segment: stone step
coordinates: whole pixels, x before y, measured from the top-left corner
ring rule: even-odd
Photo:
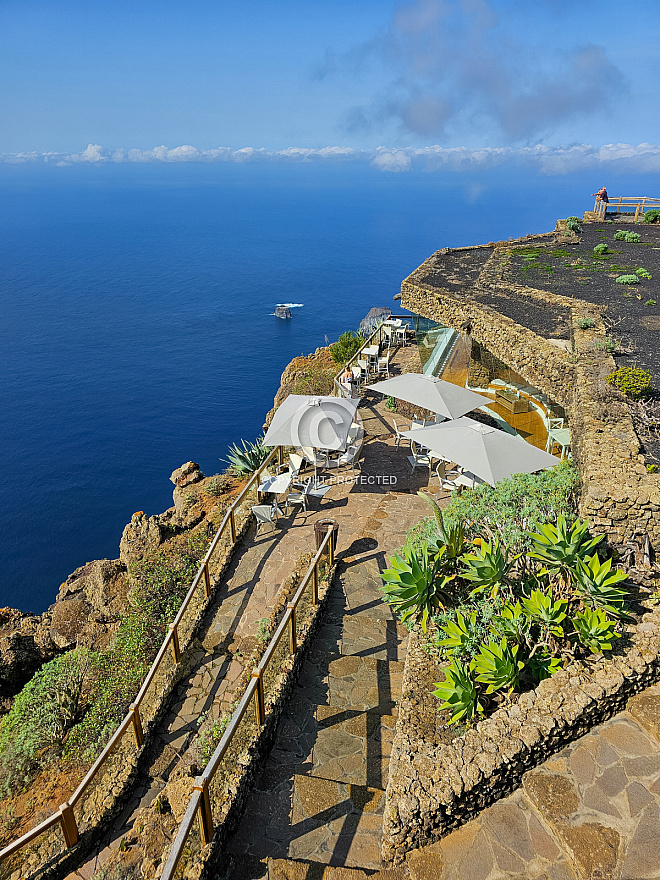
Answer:
[[[396,720],[395,714],[383,713],[379,708],[366,710],[342,709],[326,706],[319,706],[315,713],[318,729],[311,757],[312,768],[309,775],[336,781],[384,789],[387,784],[389,759]]]
[[[300,685],[318,705],[331,706],[337,709],[347,708],[362,710],[379,707],[384,712],[391,711],[401,697],[404,662],[383,660],[371,657],[318,652],[315,656],[310,656],[305,662],[299,679]]]
[[[289,859],[268,859],[268,873],[263,880],[409,880],[410,876],[406,866],[394,868],[385,868],[375,873],[371,871],[367,872],[358,868],[334,867],[306,861],[296,861]],[[432,878],[434,880],[440,880],[440,876]]]
[[[384,618],[345,617],[333,618],[329,616],[327,620],[319,629],[315,638],[311,656],[323,653],[332,653],[374,657],[378,659],[399,661],[405,659],[407,641],[409,633],[405,626],[392,619]]]
[[[293,859],[304,859],[328,865],[377,869],[381,866],[380,847],[385,793],[383,789],[326,779],[316,776],[294,775],[291,816],[292,835],[288,847],[288,856]]]

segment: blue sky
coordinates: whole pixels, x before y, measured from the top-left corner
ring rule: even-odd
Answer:
[[[154,147],[191,145],[198,150],[260,148],[272,155],[292,147],[316,150],[331,146],[369,153],[382,146],[410,158],[411,150],[488,147],[524,151],[538,145],[660,144],[657,47],[660,36],[660,3],[646,2],[631,7],[618,0],[411,0],[324,0],[252,0],[248,2],[145,0],[107,4],[76,0],[0,0],[0,153],[81,155],[89,143],[100,148],[87,154],[88,160],[125,160],[129,150],[141,151],[144,162]]]

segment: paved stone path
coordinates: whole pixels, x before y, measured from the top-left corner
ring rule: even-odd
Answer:
[[[267,877],[267,858],[307,859],[317,863],[377,869],[380,865],[380,842],[388,762],[401,689],[407,630],[395,621],[388,607],[381,602],[379,571],[386,566],[385,554],[403,543],[407,530],[429,511],[425,502],[416,495],[417,488],[428,483],[428,473],[412,475],[403,451],[395,449],[389,437],[390,426],[375,408],[364,422],[371,439],[363,470],[363,475],[391,474],[397,477],[396,493],[374,483],[359,495],[359,506],[351,506],[349,523],[340,524],[340,569],[315,643],[305,663],[292,702],[281,720],[275,745],[248,804],[243,820],[227,849],[231,862],[226,865],[231,880],[252,880]]]
[[[428,484],[428,472],[411,474],[403,449],[395,450],[391,436],[391,423],[382,404],[361,410],[367,439],[362,470],[365,482],[337,482],[322,499],[312,499],[307,515],[295,506],[288,515],[279,518],[275,529],[264,528],[257,537],[253,527],[208,612],[193,653],[194,669],[177,687],[172,702],[141,769],[129,803],[87,860],[70,877],[90,880],[132,827],[135,814],[154,800],[163,788],[206,714],[216,717],[231,705],[247,658],[255,645],[260,619],[267,615],[283,582],[291,573],[300,556],[314,549],[314,522],[331,517],[339,523],[338,552],[350,558],[356,539],[369,540],[374,529],[379,530],[382,547],[389,549],[401,543],[406,530],[398,523],[402,516],[412,525],[423,513],[424,503],[415,496],[417,489]],[[359,626],[350,631],[359,651],[363,635]],[[382,605],[373,591],[368,598],[372,605]],[[377,577],[378,563],[373,561],[372,576]],[[394,483],[378,481],[383,476],[394,479]],[[389,641],[394,628],[385,631]],[[381,566],[384,552],[380,549],[379,557]],[[408,513],[412,504],[417,514]],[[353,550],[360,553],[358,541]],[[350,470],[341,475],[350,478]]]

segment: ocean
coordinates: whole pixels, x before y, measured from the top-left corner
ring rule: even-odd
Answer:
[[[172,505],[170,473],[188,459],[197,461],[208,475],[223,469],[229,443],[258,436],[285,366],[295,356],[312,351],[357,325],[372,306],[398,307],[392,300],[404,278],[436,249],[509,238],[553,228],[556,219],[588,210],[602,175],[545,177],[529,169],[387,174],[365,165],[263,164],[110,165],[85,167],[0,166],[0,397],[2,465],[0,480],[0,604],[40,613],[54,601],[60,583],[77,567],[94,558],[117,558],[120,536],[135,510],[156,514]],[[608,189],[619,194],[650,189],[643,178],[608,178]],[[288,322],[271,314],[278,303],[298,304]]]

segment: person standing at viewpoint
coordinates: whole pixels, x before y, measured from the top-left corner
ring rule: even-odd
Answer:
[[[603,202],[606,206],[609,202],[609,200],[606,188],[605,186],[602,186],[600,190],[596,194],[592,194],[597,200]]]

